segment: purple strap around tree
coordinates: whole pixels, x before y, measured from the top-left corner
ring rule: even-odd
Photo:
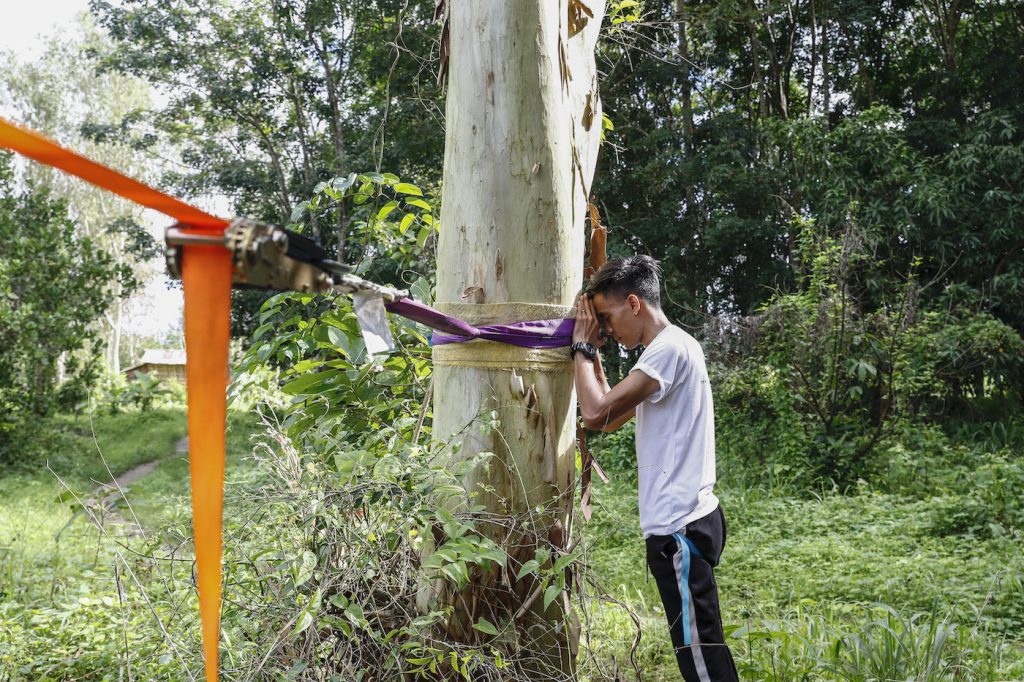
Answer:
[[[540,348],[553,348],[570,346],[575,320],[570,318],[519,322],[505,325],[486,325],[475,327],[462,320],[444,314],[437,310],[408,298],[404,298],[385,305],[386,309],[436,330],[431,339],[431,345],[440,345],[481,339],[505,343],[521,347]]]

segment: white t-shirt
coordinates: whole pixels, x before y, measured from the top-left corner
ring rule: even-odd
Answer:
[[[678,327],[671,325],[661,331],[644,351],[631,371],[640,371],[658,381],[659,389],[636,408],[636,446],[639,475],[639,500],[640,522],[644,537],[682,532],[687,524],[710,513],[719,505],[713,489],[716,478],[714,421],[712,396],[702,347],[693,337]]]

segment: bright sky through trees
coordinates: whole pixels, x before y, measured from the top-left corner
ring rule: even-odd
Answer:
[[[30,3],[17,3],[12,0],[3,0],[4,19],[0,24],[0,50],[13,52],[17,59],[22,62],[34,60],[41,56],[47,37],[57,32],[71,32],[75,30],[77,15],[88,11],[88,0],[34,0]],[[162,275],[149,281],[141,292],[133,296],[128,306],[126,324],[130,330],[137,333],[158,335],[179,328],[182,305],[180,289],[168,289],[166,278]],[[147,217],[158,221],[163,220],[161,216],[147,212]]]
[[[11,0],[4,0],[3,5],[4,19],[0,24],[0,47],[5,50],[11,50],[22,60],[39,57],[43,43],[41,36],[51,34],[56,28],[69,29],[73,26],[76,14],[88,10],[88,0],[34,0],[28,3],[15,2]]]

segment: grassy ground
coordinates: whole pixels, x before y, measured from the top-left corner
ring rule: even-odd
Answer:
[[[0,476],[0,682],[19,680],[126,680],[132,669],[131,656],[174,664],[175,652],[165,648],[153,623],[153,612],[184,630],[195,629],[193,599],[187,574],[168,580],[172,572],[189,571],[190,562],[167,567],[134,560],[165,542],[168,536],[187,536],[185,513],[188,490],[187,460],[175,447],[186,431],[184,409],[75,418],[62,417],[45,426],[47,454],[9,467]],[[125,490],[125,499],[107,511],[91,504],[85,513],[78,502],[90,499],[95,488],[137,465],[159,459],[157,468]],[[247,436],[253,427],[251,418],[235,416],[229,429],[229,475],[252,462],[241,457],[248,451]],[[139,536],[130,522],[136,519],[154,532]],[[153,599],[142,597],[141,585],[152,591]],[[90,518],[104,518],[102,532]],[[168,612],[181,608],[180,618]]]
[[[906,648],[903,662],[885,667],[894,676],[873,679],[1024,679],[1024,550],[1014,536],[967,540],[933,534],[943,510],[943,498],[917,499],[872,493],[804,499],[769,495],[755,489],[743,490],[724,486],[719,491],[729,524],[728,544],[717,573],[725,622],[737,663],[747,679],[861,679],[826,669],[853,665],[862,669],[865,679],[872,679],[867,661],[850,661],[850,648]],[[609,592],[635,606],[641,617],[644,634],[639,652],[646,679],[678,679],[655,583],[645,576],[643,547],[636,512],[635,484],[624,471],[609,486],[596,485],[594,518],[587,531],[592,543],[589,556],[595,574]],[[942,640],[942,627],[951,629],[943,660],[948,670],[929,676],[911,668],[928,663],[921,639],[933,646]],[[621,659],[632,629],[620,615],[619,626],[629,635],[606,647]],[[893,632],[892,642],[855,641],[886,630]]]
[[[728,637],[745,680],[1024,680],[1024,556],[1017,535],[996,533],[970,538],[950,534],[944,521],[949,501],[941,495],[896,496],[863,489],[847,495],[800,496],[739,485],[726,479],[718,490],[729,520],[729,540],[718,574]],[[197,673],[198,629],[190,572],[187,462],[173,447],[186,428],[181,410],[59,420],[52,435],[50,467],[14,466],[0,478],[0,682],[27,680],[187,679]],[[643,633],[634,656],[645,680],[678,679],[655,583],[646,578],[633,475],[624,469],[614,473],[612,484],[595,484],[594,519],[585,527],[586,558],[596,582],[638,615]],[[634,678],[629,652],[637,629],[627,611],[613,604],[589,600],[583,614],[590,622],[582,671],[591,680]],[[81,495],[138,463],[160,458],[159,467],[132,485],[117,515],[138,519],[149,532],[143,539],[108,528],[105,537],[82,515],[67,525],[76,510],[62,492],[69,488]],[[259,490],[248,437],[255,427],[250,417],[235,416],[229,431],[229,485]],[[149,561],[144,556],[178,546],[185,561]],[[225,640],[225,661],[250,654]],[[233,621],[225,636],[245,630]],[[229,508],[225,517],[241,516]]]
[[[66,546],[76,545],[90,525],[86,515],[78,514],[72,524],[67,524],[79,509],[76,500],[90,498],[92,490],[135,465],[174,454],[176,442],[185,435],[185,418],[182,410],[162,410],[146,414],[128,413],[91,418],[87,417],[55,419],[48,427],[48,445],[53,448],[47,455],[10,467],[0,479],[0,563],[0,596],[6,601],[33,601],[60,589],[63,575],[75,575],[84,557],[80,547],[70,552]]]

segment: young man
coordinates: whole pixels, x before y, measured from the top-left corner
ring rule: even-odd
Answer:
[[[736,668],[724,639],[713,568],[717,565],[725,543],[725,519],[713,490],[716,475],[713,407],[703,351],[695,339],[668,321],[660,306],[659,263],[645,255],[609,260],[592,278],[588,293],[579,297],[572,347],[577,395],[585,426],[592,429],[613,431],[636,415],[636,448],[638,464],[640,525],[645,538],[647,561],[662,598],[679,667],[687,682],[737,681]],[[628,348],[644,345],[644,351],[626,378],[612,388],[606,382],[597,351],[604,338],[611,338]]]

